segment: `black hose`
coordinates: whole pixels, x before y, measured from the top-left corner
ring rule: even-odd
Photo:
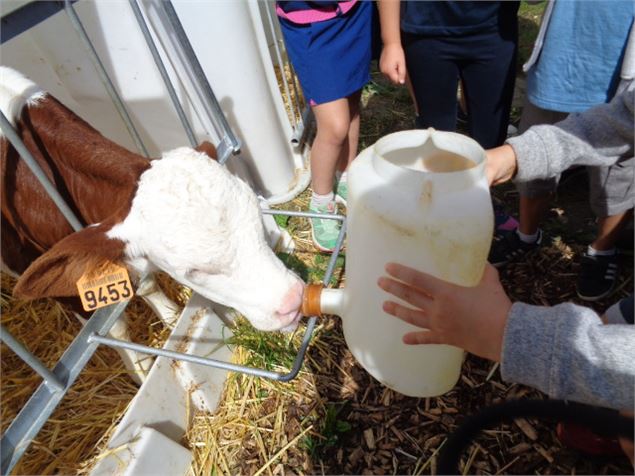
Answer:
[[[622,416],[615,410],[560,400],[514,400],[487,407],[478,413],[467,417],[456,431],[452,433],[440,451],[438,469],[438,475],[459,474],[458,467],[460,456],[481,430],[504,421],[522,417],[531,417],[579,424],[587,427],[599,435],[609,437],[623,437],[633,440],[633,419]]]

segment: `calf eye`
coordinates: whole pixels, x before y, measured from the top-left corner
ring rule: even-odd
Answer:
[[[186,271],[185,276],[187,279],[193,282],[200,282],[205,277],[206,273],[198,269],[191,269]]]
[[[224,274],[221,270],[208,266],[210,267],[198,268],[193,268],[186,271],[185,276],[187,279],[193,282],[200,282],[205,279],[210,277]]]

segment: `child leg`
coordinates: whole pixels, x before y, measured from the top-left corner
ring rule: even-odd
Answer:
[[[357,151],[359,139],[360,121],[360,106],[361,90],[347,97],[349,112],[349,124],[347,140],[342,150],[338,161],[337,170],[340,172],[345,172],[357,155]]]
[[[349,106],[350,122],[347,141],[341,152],[337,166],[336,177],[335,198],[338,203],[347,207],[348,190],[347,179],[347,172],[348,168],[357,155],[360,125],[360,106],[361,90],[347,97]]]
[[[516,43],[513,38],[503,38],[497,33],[488,33],[472,37],[470,42],[461,45],[470,51],[471,61],[462,67],[461,74],[464,88],[463,92],[466,99],[469,112],[469,126],[470,136],[476,140],[486,150],[503,144],[506,136],[513,96],[516,70]]]
[[[314,193],[325,196],[333,191],[334,177],[338,162],[345,150],[347,155],[349,146],[348,139],[351,120],[348,97],[313,106],[317,124],[317,134],[312,146],[311,155],[312,188]],[[359,121],[357,121],[357,130],[359,130]]]
[[[426,37],[404,33],[402,39],[408,72],[415,98],[418,115],[416,122],[416,128],[424,128],[433,127],[438,130],[449,131],[454,131],[456,126],[457,101],[456,96],[459,70],[454,57],[455,49],[452,43]]]
[[[337,209],[334,198],[334,179],[337,166],[341,156],[348,150],[348,134],[350,126],[350,115],[347,97],[333,101],[313,106],[317,124],[317,134],[312,146],[311,157],[312,186],[313,192],[309,208],[311,212],[322,213],[335,213]],[[318,249],[329,252],[335,248],[341,225],[338,221],[322,218],[311,218],[311,228],[313,242]]]

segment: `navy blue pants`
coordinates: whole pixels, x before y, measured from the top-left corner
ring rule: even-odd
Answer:
[[[486,149],[500,145],[505,141],[514,88],[516,68],[517,44],[517,28],[513,24],[504,32],[493,32],[454,37],[428,37],[402,32],[402,42],[405,52],[407,68],[413,87],[419,111],[416,127],[423,128],[432,127],[439,130],[452,131],[456,130],[457,100],[456,95],[459,77],[462,81],[469,116],[468,127],[469,134]]]

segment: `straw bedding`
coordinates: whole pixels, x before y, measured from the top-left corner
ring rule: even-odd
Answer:
[[[91,458],[97,455],[97,449],[104,446],[137,389],[115,351],[101,345],[64,399],[14,469],[14,474],[72,474],[84,472]],[[49,368],[53,367],[82,327],[79,321],[56,301],[47,299],[29,302],[12,299],[11,292],[16,280],[2,273],[2,292],[1,296],[2,324]],[[41,382],[41,378],[3,344],[1,348],[1,426],[3,432]],[[170,333],[142,301],[135,298],[127,308],[131,335],[136,342],[156,346],[161,346]],[[163,277],[160,281],[170,297],[182,303],[185,296],[182,289]]]

